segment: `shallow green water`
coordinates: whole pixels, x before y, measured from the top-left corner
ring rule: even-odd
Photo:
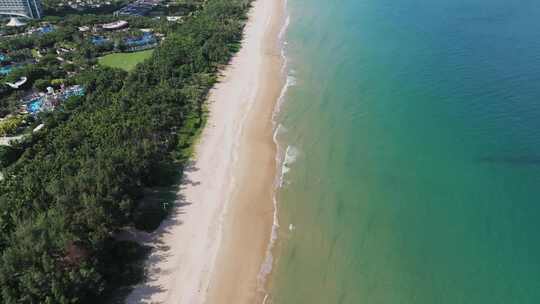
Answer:
[[[289,150],[283,184],[278,194],[280,227],[270,291],[271,303],[540,303],[540,53],[540,3],[533,1],[474,0],[345,0],[341,1],[289,0],[290,25],[286,35],[290,74],[296,79],[296,84],[289,88],[278,121],[283,126],[279,134],[280,145]]]

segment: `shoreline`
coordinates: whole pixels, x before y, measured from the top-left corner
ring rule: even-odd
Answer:
[[[145,265],[147,276],[145,281],[137,285],[127,298],[125,303],[261,303],[264,295],[259,292],[258,276],[266,255],[274,219],[274,194],[277,169],[276,158],[277,148],[273,138],[273,118],[275,107],[284,83],[279,35],[284,21],[284,1],[266,0],[255,0],[250,10],[241,49],[233,58],[210,93],[208,101],[209,117],[195,149],[195,156],[191,165],[186,168],[182,183],[177,194],[176,207],[156,231],[144,238],[143,244],[154,247]]]
[[[207,303],[263,303],[266,297],[265,278],[269,273],[264,268],[273,245],[277,211],[275,197],[277,188],[276,184],[279,170],[278,147],[275,138],[275,115],[282,92],[286,84],[285,63],[282,52],[282,39],[285,22],[286,1],[260,0],[254,2],[254,20],[267,18],[267,26],[260,47],[262,60],[258,77],[259,86],[254,104],[248,115],[239,148],[239,161],[234,169],[238,177],[237,184],[232,195],[232,204],[226,214],[223,241]]]

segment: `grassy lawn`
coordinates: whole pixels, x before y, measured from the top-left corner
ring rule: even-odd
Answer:
[[[127,71],[131,71],[139,63],[143,61],[151,56],[154,50],[147,50],[145,51],[136,52],[130,53],[115,53],[104,56],[98,59],[99,63],[103,65],[115,68],[119,68]]]

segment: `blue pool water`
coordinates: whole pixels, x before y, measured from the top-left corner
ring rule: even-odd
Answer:
[[[138,38],[130,38],[125,40],[125,43],[129,46],[133,47],[134,46],[142,46],[155,43],[157,41],[156,40],[153,34],[149,33],[144,33],[142,37]]]
[[[13,69],[13,67],[11,66],[6,66],[4,67],[0,67],[0,74],[2,75],[6,75],[10,73]]]
[[[96,37],[92,37],[91,42],[95,45],[102,45],[107,43],[110,42],[107,38],[100,36],[94,36]]]
[[[78,86],[74,86],[67,89],[65,91],[61,96],[62,99],[64,100],[69,98],[73,96],[83,96],[85,95],[85,91],[84,87],[77,85]]]
[[[34,114],[40,111],[41,108],[43,103],[43,97],[39,97],[39,98],[33,100],[28,103],[27,108],[29,113]]]
[[[50,33],[54,31],[54,27],[50,25],[46,25],[48,26],[41,27],[39,30],[39,32],[44,33],[42,34]]]

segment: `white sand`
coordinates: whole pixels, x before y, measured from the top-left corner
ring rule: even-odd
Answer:
[[[246,30],[242,48],[225,71],[221,81],[210,93],[210,116],[206,127],[196,148],[196,157],[191,167],[186,170],[185,179],[178,193],[178,204],[180,205],[155,233],[150,235],[146,243],[155,247],[147,262],[148,278],[145,282],[137,286],[127,299],[126,303],[183,303],[196,304],[205,302],[214,271],[220,246],[226,221],[236,220],[226,216],[229,205],[236,204],[231,198],[235,188],[235,173],[241,165],[238,156],[243,134],[243,128],[253,106],[261,98],[257,98],[262,76],[261,70],[266,54],[263,45],[265,35],[269,30],[271,16],[280,0],[257,0],[254,4]]]

